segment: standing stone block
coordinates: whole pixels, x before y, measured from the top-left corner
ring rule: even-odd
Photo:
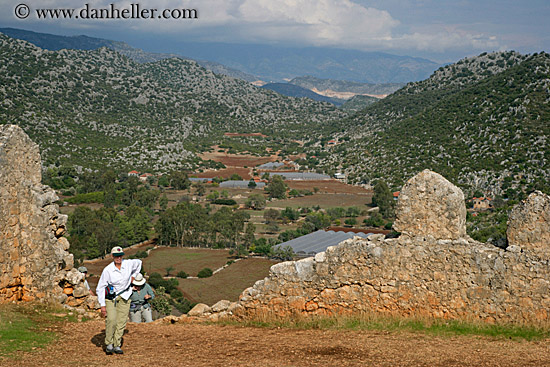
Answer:
[[[33,142],[20,127],[13,125],[0,125],[0,252],[1,256],[0,277],[0,301],[19,301],[56,299],[63,302],[65,298],[59,299],[58,295],[63,291],[60,287],[67,274],[72,275],[78,271],[70,272],[74,264],[73,255],[66,251],[70,245],[65,238],[56,239],[56,234],[61,236],[60,228],[65,228],[67,217],[59,213],[57,205],[53,204],[58,198],[54,190],[47,186],[41,184],[41,160],[38,145]],[[79,278],[71,284],[77,285],[83,281]]]
[[[463,192],[457,187],[440,175],[429,170],[424,170],[409,180],[403,187],[399,197],[394,225],[395,230],[411,237],[431,237],[437,240],[454,240],[466,237],[466,210]]]
[[[550,196],[539,191],[535,191],[529,195],[529,197],[513,208],[509,216],[507,234],[508,242],[509,246],[518,246],[524,249],[532,250],[546,257],[550,255]]]

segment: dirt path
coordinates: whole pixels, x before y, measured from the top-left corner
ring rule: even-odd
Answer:
[[[123,367],[180,366],[204,367],[217,366],[285,367],[290,366],[443,366],[550,366],[550,340],[531,342],[492,339],[475,337],[447,337],[443,338],[399,332],[393,333],[370,331],[337,331],[270,329],[198,324],[129,324],[123,347],[125,354],[108,356],[103,352],[104,322],[100,320],[77,324],[68,324],[63,328],[61,339],[44,350],[23,354],[20,360],[6,364],[12,366],[119,366]]]

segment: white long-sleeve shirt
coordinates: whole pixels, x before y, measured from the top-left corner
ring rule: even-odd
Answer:
[[[123,259],[122,261],[120,270],[115,266],[114,262],[111,263],[104,268],[96,288],[96,292],[100,306],[105,306],[105,289],[108,284],[113,285],[115,293],[124,292],[119,295],[124,299],[128,300],[132,293],[131,285],[132,277],[135,277],[141,271],[142,261],[138,259]]]

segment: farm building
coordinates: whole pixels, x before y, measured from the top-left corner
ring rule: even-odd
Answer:
[[[373,233],[360,232],[354,233],[355,232],[332,231],[318,230],[318,231],[284,242],[275,246],[275,248],[283,248],[287,246],[291,247],[296,255],[301,256],[313,256],[317,253],[325,251],[330,246],[334,246],[345,240],[357,236],[365,238]]]
[[[219,184],[220,189],[221,188],[234,188],[249,189],[250,187],[248,186],[250,181],[242,180],[230,180],[228,181],[224,181]],[[261,189],[265,186],[265,182],[256,182],[256,186],[253,188],[257,189]]]
[[[281,176],[286,180],[327,180],[331,179],[331,177],[327,175],[323,174],[320,174],[312,172],[268,172],[270,176],[276,175],[280,175]]]
[[[269,162],[261,165],[257,166],[258,169],[264,169],[262,170],[269,169],[276,169],[285,165],[284,164],[283,162]]]

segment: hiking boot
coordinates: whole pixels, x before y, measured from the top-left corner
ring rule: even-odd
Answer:
[[[119,354],[123,354],[123,350],[119,347],[115,347],[113,351],[115,352],[113,353]]]
[[[108,344],[110,345],[107,345],[105,350],[107,354],[112,354],[114,351],[113,344]]]

